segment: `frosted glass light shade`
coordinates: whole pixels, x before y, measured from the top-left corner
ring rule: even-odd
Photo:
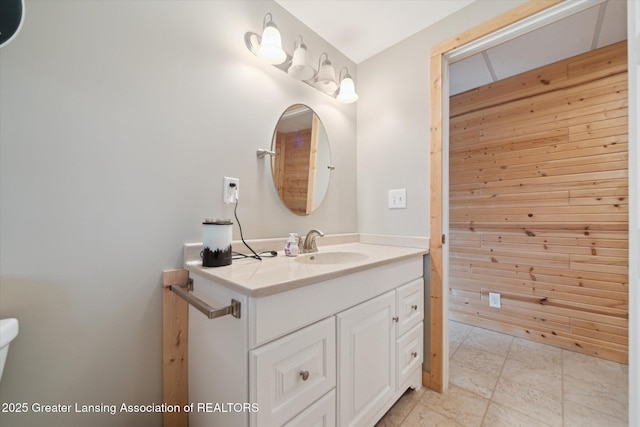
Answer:
[[[287,56],[286,52],[282,49],[281,37],[277,28],[272,24],[267,24],[264,29],[260,45],[257,52],[257,56],[258,56],[270,64],[275,65],[281,64],[286,61]]]
[[[315,85],[314,85],[317,89],[329,94],[334,93],[338,87],[338,85],[335,80],[335,71],[330,61],[327,59],[321,65]]]
[[[288,70],[288,74],[292,77],[299,80],[308,80],[312,78],[315,73],[312,67],[308,65],[306,45],[302,44],[294,50],[293,56],[292,63]]]
[[[346,104],[351,103],[357,101],[359,96],[355,91],[355,86],[353,80],[348,74],[341,80],[339,93],[337,96],[338,101]]]

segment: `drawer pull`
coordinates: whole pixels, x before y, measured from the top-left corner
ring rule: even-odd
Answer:
[[[417,358],[418,354],[417,352],[412,352],[411,355],[413,358]]]
[[[309,377],[309,371],[305,370],[300,372],[300,375],[303,381],[307,381]]]
[[[417,309],[418,311],[418,305],[416,304],[417,305],[413,305],[411,306],[412,310],[416,311]]]
[[[392,321],[397,323],[398,321],[399,323],[399,317],[397,316],[393,317],[392,316]]]

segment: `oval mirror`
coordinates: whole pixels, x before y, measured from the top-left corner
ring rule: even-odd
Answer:
[[[309,215],[318,207],[325,197],[329,184],[332,169],[328,137],[324,127],[317,115],[311,108],[302,104],[295,104],[288,108],[281,116],[276,126],[273,136],[271,149],[276,153],[272,158],[272,173],[274,184],[281,200],[292,213],[299,215]]]

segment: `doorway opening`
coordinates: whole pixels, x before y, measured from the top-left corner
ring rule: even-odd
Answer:
[[[431,347],[429,384],[432,389],[443,391],[448,385],[448,329],[447,325],[449,300],[448,290],[449,264],[449,255],[445,237],[449,238],[449,207],[448,203],[449,185],[449,116],[449,67],[451,63],[477,54],[487,49],[592,7],[600,3],[581,1],[564,2],[559,0],[551,2],[530,2],[441,44],[431,50],[431,101],[431,248]],[[442,236],[441,240],[434,236]]]

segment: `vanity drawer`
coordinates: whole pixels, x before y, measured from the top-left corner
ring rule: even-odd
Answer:
[[[398,288],[397,291],[397,301],[398,329],[397,336],[399,337],[423,320],[424,316],[424,280],[420,278]]]
[[[283,427],[336,427],[336,395],[335,388],[305,410],[285,425]]]
[[[412,372],[422,364],[423,358],[423,323],[421,322],[396,341],[397,358],[396,387],[400,387],[410,376]]]
[[[256,349],[250,351],[250,401],[258,403],[260,410],[251,414],[251,426],[281,426],[336,386],[335,333],[335,317],[330,317]]]

